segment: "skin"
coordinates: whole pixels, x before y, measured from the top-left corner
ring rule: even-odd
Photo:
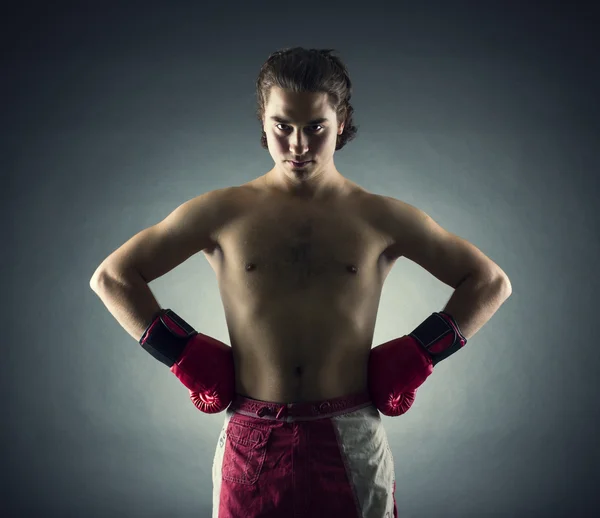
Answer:
[[[315,201],[346,192],[350,182],[342,176],[335,166],[334,157],[337,136],[343,134],[344,122],[337,124],[335,111],[328,105],[328,96],[324,93],[295,93],[272,87],[263,117],[263,127],[266,134],[269,152],[275,164],[273,168],[261,178],[263,184],[294,198],[301,198]],[[294,168],[290,160],[313,160],[308,166],[301,169]],[[316,125],[309,122],[326,117],[325,122]],[[271,117],[286,118],[289,122],[281,123]]]
[[[251,398],[284,403],[325,400],[367,391],[367,369],[382,286],[395,261],[402,256],[416,263],[456,291],[447,308],[460,323],[465,336],[470,337],[494,313],[496,293],[510,294],[510,282],[501,268],[469,242],[443,229],[424,212],[400,200],[370,193],[341,175],[334,163],[336,138],[344,129],[322,93],[294,93],[273,88],[263,115],[263,123],[274,168],[245,184],[205,193],[182,204],[162,221],[136,234],[101,263],[89,283],[124,329],[138,342],[160,307],[147,285],[201,250],[216,273],[235,362],[236,392]],[[312,160],[308,167],[296,169],[288,162],[293,159]],[[272,117],[286,117],[286,123],[274,121]],[[310,121],[325,119],[318,127]]]
[[[375,228],[368,211],[374,196],[343,177],[336,168],[333,159],[337,135],[343,131],[343,124],[337,124],[335,112],[328,106],[326,94],[288,92],[273,88],[263,119],[270,153],[276,165],[264,175],[240,187],[236,195],[238,216],[220,232],[218,246],[203,252],[216,274],[225,310],[236,367],[236,388],[240,394],[260,400],[283,402],[317,401],[367,391],[367,365],[383,282],[394,262],[383,255],[388,243],[383,233]],[[306,169],[296,169],[287,161],[297,157],[313,159]],[[320,126],[308,125],[311,120],[327,118]],[[273,121],[270,116],[286,117],[288,123]]]

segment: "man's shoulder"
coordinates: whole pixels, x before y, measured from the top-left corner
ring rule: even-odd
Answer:
[[[403,213],[405,214],[417,212],[421,212],[418,208],[403,200],[388,195],[369,193],[369,199],[372,207],[380,216],[384,217],[391,212],[395,214]]]
[[[200,194],[188,201],[196,205],[200,205],[209,203],[217,209],[222,210],[229,208],[233,208],[237,205],[239,201],[250,193],[251,189],[243,185],[238,185],[234,186],[230,186],[214,189]]]
[[[368,213],[374,220],[382,222],[389,219],[391,214],[397,215],[401,213],[407,213],[411,208],[416,210],[416,208],[404,201],[387,195],[379,194],[365,191],[361,196]]]
[[[196,225],[202,220],[207,220],[212,221],[215,226],[222,227],[239,215],[242,204],[240,202],[243,190],[238,186],[229,186],[204,192],[194,197],[183,204],[182,207],[187,207],[186,211],[189,215],[186,219],[186,223],[192,225]]]
[[[405,201],[391,196],[381,194],[369,193],[366,212],[371,223],[374,227],[385,236],[390,243],[396,242],[399,235],[414,234],[418,234],[419,229],[423,227],[422,223],[428,216],[425,212]]]

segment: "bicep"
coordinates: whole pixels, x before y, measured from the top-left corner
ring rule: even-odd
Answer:
[[[488,257],[474,245],[463,238],[444,229],[425,212],[408,204],[400,202],[393,204],[392,212],[393,238],[393,252],[399,256],[404,256],[422,267],[446,285],[455,288],[471,273],[478,272],[501,273],[500,268]]]
[[[184,203],[171,212],[167,217],[158,223],[139,232],[108,256],[98,269],[107,273],[111,271],[136,270],[147,283],[166,274],[198,252],[214,245],[217,233],[227,213],[222,193],[212,191]]]

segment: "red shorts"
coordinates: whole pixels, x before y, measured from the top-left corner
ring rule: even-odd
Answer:
[[[285,404],[265,402],[237,395],[226,412],[225,422],[219,438],[213,464],[213,518],[339,517],[350,518],[397,518],[397,510],[394,496],[395,482],[393,458],[379,413],[367,393],[327,401]]]

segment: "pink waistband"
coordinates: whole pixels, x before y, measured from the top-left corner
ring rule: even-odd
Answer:
[[[271,420],[295,420],[324,418],[351,412],[372,405],[371,396],[367,393],[361,393],[322,401],[293,403],[282,403],[257,400],[236,394],[228,410],[244,415]]]

